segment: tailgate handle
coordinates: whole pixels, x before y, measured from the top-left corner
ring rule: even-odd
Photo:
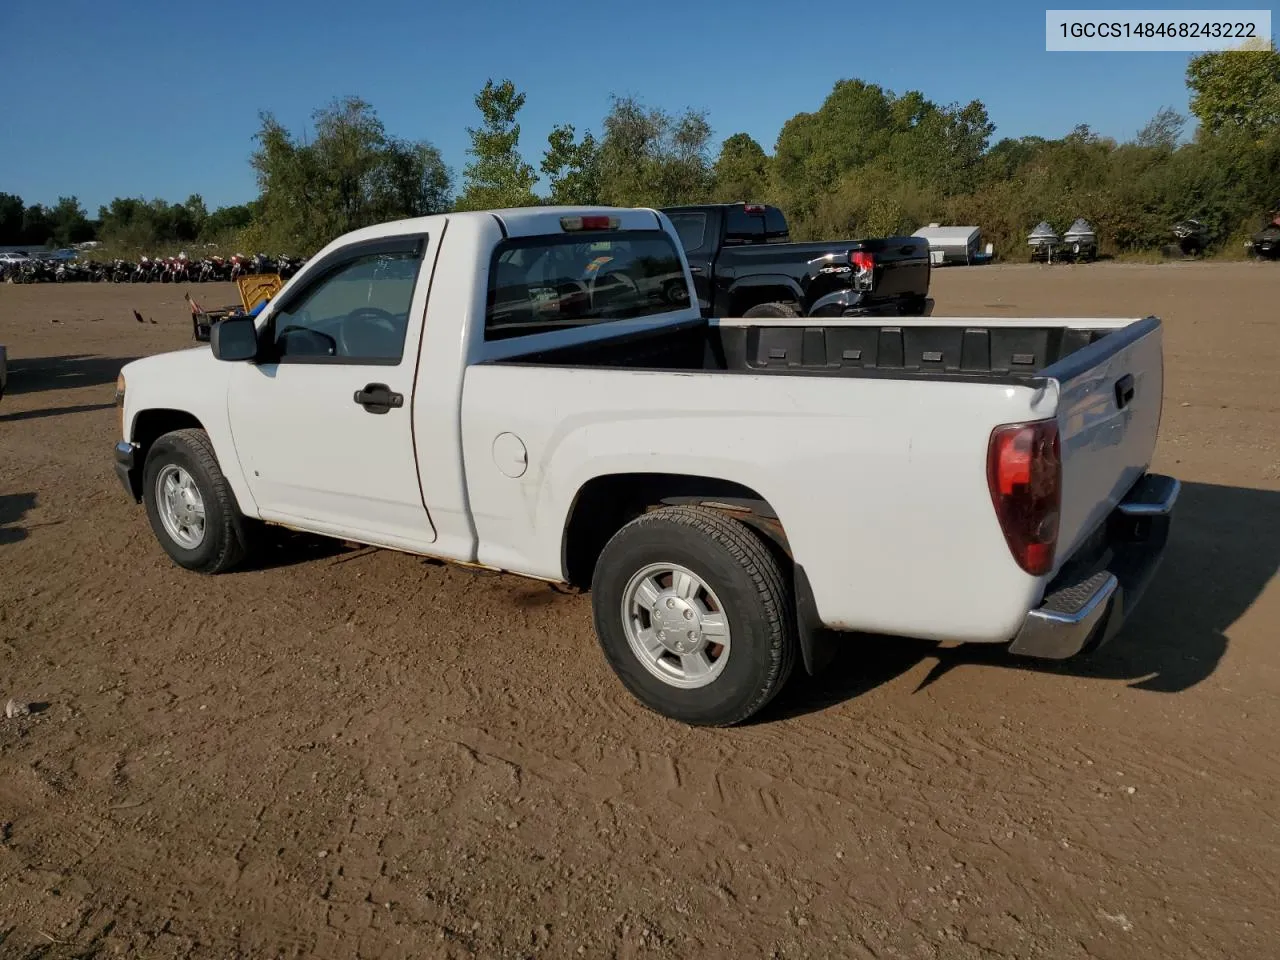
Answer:
[[[905,256],[910,256],[917,253],[917,245],[905,245],[900,248],[899,252]]]
[[[1115,388],[1115,395],[1118,409],[1123,409],[1131,402],[1135,394],[1135,382],[1132,374],[1126,374],[1116,381]]]

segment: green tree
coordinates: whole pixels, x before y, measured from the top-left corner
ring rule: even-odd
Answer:
[[[59,197],[57,204],[48,211],[48,220],[51,230],[51,239],[55,245],[62,247],[92,239],[95,232],[92,223],[88,220],[86,212],[76,197]]]
[[[200,194],[191,194],[182,206],[183,206],[190,223],[191,239],[198,238],[204,228],[204,224],[209,215],[207,208]]]
[[[230,235],[248,226],[253,220],[253,207],[249,204],[241,204],[221,207],[215,210],[206,217],[202,224],[198,239],[204,242],[219,242],[230,239]]]
[[[16,195],[0,192],[0,244],[7,245],[17,245],[23,243],[23,221],[25,209],[25,205],[21,197]]]
[[[41,246],[47,243],[52,238],[53,228],[47,208],[38,203],[26,207],[23,213],[22,230],[22,239],[18,242],[31,246]]]
[[[901,197],[897,206],[886,198],[876,202],[875,222],[899,222],[926,199],[940,193],[948,195],[969,189],[982,173],[984,156],[994,127],[981,101],[940,106],[914,90],[900,96],[875,85],[852,79],[838,81],[817,112],[798,114],[785,124],[778,137],[772,166],[775,197],[787,207],[800,235],[810,234],[821,220],[831,228],[867,220],[870,200],[851,178],[866,170],[865,180],[883,181],[871,170],[892,171],[898,181],[907,184],[914,198]],[[837,210],[832,204],[854,204]]]
[[[711,129],[704,113],[692,110],[673,116],[660,109],[646,107],[632,97],[615,98],[603,125],[604,133],[600,148],[601,199],[606,203],[622,206],[662,206],[703,201],[708,197],[712,184],[712,174],[708,151]]]
[[[1155,115],[1137,134],[1134,143],[1141,147],[1171,151],[1176,148],[1185,124],[1185,118],[1171,107],[1162,107]]]
[[[746,133],[736,133],[725,139],[713,168],[714,198],[722,203],[739,201],[758,202],[765,198],[768,189],[769,175],[769,159],[760,144]]]
[[[509,79],[496,84],[490,79],[474,101],[482,116],[482,126],[467,129],[472,143],[467,153],[474,159],[464,168],[464,190],[456,205],[463,210],[491,209],[535,205],[538,201],[532,190],[537,182],[537,172],[517,152],[521,128],[516,118],[527,97]]]
[[[356,97],[346,97],[313,113],[315,138],[302,144],[269,113],[263,113],[252,162],[259,182],[259,219],[251,238],[255,244],[281,252],[313,253],[340,234],[379,222],[440,212],[447,208],[452,178],[438,151],[427,142],[408,142],[389,135],[371,105]]]
[[[1186,71],[1187,84],[1191,92],[1190,110],[1199,121],[1201,131],[1210,135],[1232,130],[1240,130],[1256,138],[1280,128],[1280,54],[1271,42],[1266,47],[1225,51],[1207,52],[1191,58]]]
[[[882,88],[859,80],[844,79],[837,82],[817,112],[797,114],[783,126],[775,146],[774,169],[777,192],[793,218],[802,221],[813,215],[820,199],[830,193],[845,174],[887,153],[895,122],[891,101]],[[910,116],[910,110],[899,110],[899,124],[901,116]]]
[[[902,176],[918,184],[934,186],[948,194],[967,190],[977,176],[994,127],[982,102],[973,101],[963,106],[956,104],[941,107],[925,98],[918,92],[912,91],[899,98],[888,93],[893,127],[884,159]]]
[[[1006,180],[1014,175],[1015,171],[1031,161],[1044,147],[1047,142],[1044,138],[1036,136],[1029,136],[1020,138],[1004,138],[991,147],[983,159],[984,177],[988,179]]]
[[[550,185],[549,203],[560,205],[592,205],[600,202],[600,146],[588,130],[579,142],[576,138],[575,128],[571,125],[556,125],[548,136],[548,145],[540,166],[541,172],[548,177]]]

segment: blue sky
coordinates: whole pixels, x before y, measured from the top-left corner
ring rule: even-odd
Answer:
[[[0,101],[0,190],[50,204],[61,194],[76,194],[91,212],[117,194],[181,200],[198,191],[210,207],[252,199],[257,190],[247,161],[260,110],[270,110],[292,130],[301,130],[316,107],[339,95],[358,94],[373,104],[392,134],[434,142],[459,177],[466,160],[466,126],[478,120],[472,98],[488,77],[510,77],[529,96],[522,117],[522,149],[535,167],[549,129],[559,121],[597,130],[613,93],[667,109],[706,108],[717,138],[745,130],[771,151],[780,126],[798,111],[816,109],[837,79],[853,76],[900,92],[917,87],[936,102],[983,100],[1000,136],[1061,135],[1083,121],[1104,135],[1128,138],[1164,104],[1186,113],[1185,53],[1045,53],[1044,5],[1008,0],[897,3],[848,0],[817,5],[774,0],[645,0],[641,3],[400,0],[232,3],[72,0],[0,2],[0,63],[6,86]],[[1213,4],[1161,1],[1164,7],[1208,8]]]

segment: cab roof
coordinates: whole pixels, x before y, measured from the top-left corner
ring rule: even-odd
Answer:
[[[528,207],[445,213],[424,217],[390,221],[353,231],[337,239],[345,243],[357,240],[371,240],[411,233],[428,232],[449,220],[469,220],[492,219],[497,221],[506,235],[518,237],[560,233],[563,229],[560,218],[598,215],[618,218],[620,230],[659,230],[664,228],[660,214],[652,208],[641,208],[598,206],[538,206]]]

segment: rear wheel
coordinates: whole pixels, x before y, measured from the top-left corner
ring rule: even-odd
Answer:
[[[916,296],[912,295],[903,299],[900,308],[900,312],[901,316],[918,317],[923,316],[930,311],[929,299],[925,296]]]
[[[708,508],[682,506],[661,508],[631,521],[609,540],[598,561],[592,583],[594,625],[605,656],[623,684],[645,706],[669,718],[695,725],[726,726],[741,722],[763,708],[781,688],[793,668],[797,645],[791,589],[778,561],[757,534],[744,525]]]
[[[245,520],[239,511],[229,485],[218,464],[207,434],[200,429],[184,429],[165,434],[155,441],[147,455],[143,483],[143,498],[152,529],[163,548],[176,563],[187,569],[210,574],[226,571],[240,561],[246,553]]]
[[[771,302],[758,304],[747,309],[743,315],[744,318],[794,318],[800,316],[799,312],[790,304],[778,302]]]

